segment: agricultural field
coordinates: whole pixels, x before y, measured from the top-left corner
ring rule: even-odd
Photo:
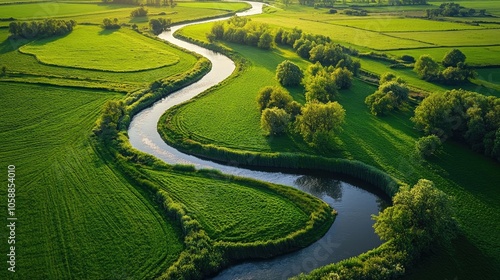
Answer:
[[[18,252],[17,273],[14,278],[3,264],[0,273],[2,279],[17,279],[107,278],[122,278],[134,275],[140,278],[149,278],[170,266],[183,249],[179,229],[166,220],[136,188],[94,151],[89,136],[102,106],[107,100],[121,98],[118,94],[89,90],[6,83],[2,81],[0,99],[2,104],[0,128],[1,145],[0,150],[1,166],[6,169],[8,165],[16,165],[16,215],[18,219],[16,237]],[[0,195],[4,199],[7,195],[7,188],[1,188]],[[8,254],[6,246],[1,246],[2,256]],[[1,217],[5,222],[7,212],[2,210]],[[0,232],[7,239],[5,225]]]

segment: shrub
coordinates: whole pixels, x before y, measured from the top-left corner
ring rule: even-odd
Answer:
[[[159,35],[160,34],[164,31],[168,30],[171,24],[171,20],[169,19],[159,18],[157,19],[152,19],[149,21],[149,25],[151,30],[155,35]]]
[[[280,109],[275,107],[271,108],[267,108],[263,110],[261,117],[261,127],[267,135],[280,135],[285,133],[287,129],[290,120],[290,116],[284,109]]]
[[[436,153],[441,150],[442,145],[441,141],[438,136],[437,136],[433,134],[431,135],[422,137],[417,140],[415,144],[415,150],[418,156],[422,158],[426,158]]]
[[[104,18],[106,19],[103,19],[103,22],[101,26],[104,29],[109,30],[118,29],[122,26],[119,23],[117,18],[115,18],[112,20],[108,18]]]
[[[136,9],[131,12],[131,17],[142,17],[147,16],[148,12],[149,11],[145,9],[145,8],[141,6],[142,7],[140,7]]]
[[[413,56],[407,55],[402,55],[401,57],[401,61],[402,60],[408,63],[413,63],[415,62],[415,58]]]

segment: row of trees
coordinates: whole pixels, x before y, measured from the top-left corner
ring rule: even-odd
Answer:
[[[466,17],[478,15],[479,16],[486,16],[486,10],[484,9],[479,10],[479,12],[472,8],[466,8],[457,3],[450,2],[452,3],[443,3],[436,9],[427,9],[426,12],[428,18],[431,18],[440,16],[451,17],[455,17],[459,16]]]
[[[155,6],[162,6],[160,5],[175,7],[176,3],[172,0],[146,0],[146,5]],[[141,4],[142,6],[142,0],[102,0],[103,3],[112,4],[120,4],[137,5]]]
[[[353,60],[350,55],[357,55],[357,51],[351,48],[346,48],[338,44],[332,43],[330,38],[322,35],[314,35],[302,32],[302,29],[295,28],[292,30],[285,30],[280,28],[276,33],[275,38],[275,43],[292,47],[296,51],[298,55],[313,62],[319,62],[325,66],[334,66],[337,68],[346,68],[356,76],[360,68],[360,62],[357,60]]]
[[[270,49],[273,45],[273,36],[268,25],[252,22],[250,18],[234,16],[224,22],[215,22],[210,33],[206,36],[211,43],[217,40],[224,40],[230,42],[258,47],[264,49]]]
[[[112,21],[110,18],[106,18],[102,20],[104,21],[103,22],[101,26],[103,29],[110,30],[120,29],[121,28],[121,24],[120,24],[118,19],[116,18],[115,17]]]
[[[379,86],[378,90],[374,93],[366,97],[365,102],[370,109],[371,113],[375,115],[384,115],[393,110],[400,109],[406,104],[409,98],[409,89],[407,86],[405,81],[392,73],[386,73],[380,76]]]
[[[429,55],[422,55],[415,63],[414,70],[420,78],[429,81],[436,81],[447,84],[455,85],[463,83],[467,81],[475,75],[474,71],[465,64],[466,56],[459,49],[453,49],[445,55],[441,63],[444,69]]]
[[[461,90],[452,90],[443,94],[435,93],[424,99],[421,103],[415,110],[415,114],[412,120],[418,129],[422,130],[427,135],[433,134],[444,140],[451,138],[457,139],[469,145],[473,150],[484,154],[500,161],[500,98],[492,96],[485,96],[478,93]]]
[[[18,22],[14,21],[9,24],[9,32],[13,38],[23,38],[27,39],[44,38],[54,36],[58,36],[65,35],[71,32],[77,23],[73,20],[68,20],[46,19],[42,21]]]

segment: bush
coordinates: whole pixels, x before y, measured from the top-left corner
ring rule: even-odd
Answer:
[[[300,67],[288,60],[285,60],[277,66],[276,71],[276,77],[279,83],[284,86],[295,86],[300,85],[301,81],[302,81],[303,75],[302,71]]]
[[[150,28],[153,33],[153,34],[158,35],[165,31],[169,28],[171,24],[171,20],[169,19],[159,18],[157,19],[151,19],[149,22],[149,24]]]
[[[426,158],[437,153],[441,149],[442,145],[441,141],[438,136],[437,136],[433,134],[431,135],[422,137],[417,140],[415,144],[415,150],[418,156],[422,158]]]
[[[145,9],[145,8],[141,6],[142,7],[140,7],[136,9],[131,12],[131,17],[142,17],[147,16],[148,12],[149,11]]]
[[[408,63],[413,63],[415,62],[415,58],[413,56],[407,55],[402,55],[401,57],[401,61],[402,60]]]
[[[267,135],[280,135],[285,133],[287,129],[290,120],[290,116],[284,109],[280,109],[275,107],[271,108],[267,108],[263,110],[261,117],[261,127]]]
[[[121,28],[121,26],[119,23],[117,18],[115,18],[112,20],[108,18],[105,18],[104,20],[103,18],[103,22],[101,26],[104,29],[108,30],[112,30]]]

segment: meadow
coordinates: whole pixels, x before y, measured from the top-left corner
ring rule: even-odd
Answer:
[[[18,256],[17,271],[13,276],[4,266],[0,273],[2,279],[124,278],[131,277],[150,278],[170,266],[184,248],[179,229],[166,220],[158,210],[106,160],[97,155],[89,136],[103,105],[107,100],[121,98],[119,94],[99,91],[6,83],[2,82],[0,99],[2,104],[0,130],[1,145],[0,150],[1,165],[4,169],[9,165],[16,165],[16,215],[17,219],[16,242]],[[0,197],[7,197],[6,188],[1,188]],[[5,256],[7,247],[1,245],[1,252]],[[6,226],[1,228],[1,235],[6,236]],[[2,211],[1,217],[5,221],[7,211]]]
[[[62,38],[51,38],[38,40],[29,43],[21,47],[19,51],[24,54],[32,54],[40,63],[49,65],[114,72],[133,72],[142,71],[171,66],[180,62],[180,57],[166,50],[164,43],[151,39],[147,39],[137,36],[136,32],[129,29],[117,30],[102,30],[102,28],[94,26],[78,26],[72,33]]]
[[[235,149],[274,153],[295,152],[358,160],[376,167],[405,182],[413,184],[420,178],[432,179],[440,189],[453,196],[458,218],[464,232],[451,250],[438,252],[409,273],[412,280],[432,277],[445,278],[461,277],[468,278],[489,278],[500,273],[500,252],[498,248],[498,236],[494,233],[500,231],[500,224],[491,221],[500,221],[499,207],[494,198],[499,195],[494,182],[500,182],[499,164],[474,152],[463,146],[450,141],[445,143],[443,152],[425,163],[413,155],[415,141],[421,136],[410,120],[412,113],[411,107],[384,117],[376,117],[370,114],[364,102],[365,97],[374,92],[377,88],[356,79],[351,90],[341,91],[339,101],[346,110],[346,122],[341,133],[335,138],[336,148],[316,150],[306,145],[300,138],[290,134],[280,137],[266,137],[259,128],[260,120],[256,99],[258,90],[265,85],[277,85],[274,75],[277,64],[286,59],[291,60],[305,69],[309,63],[302,60],[289,49],[277,48],[268,52],[245,46],[226,43],[220,43],[239,54],[247,60],[244,70],[233,79],[188,103],[169,112],[175,131],[199,143]],[[412,70],[391,70],[400,75],[412,85],[427,91],[444,91],[450,88],[436,84],[432,84],[418,79]],[[181,35],[204,41],[203,36],[209,31],[210,25],[183,28]],[[377,73],[383,73],[389,70],[387,63],[370,59],[362,59],[362,68]],[[293,24],[293,20],[278,18],[272,24],[284,23],[286,27],[300,26],[305,31],[313,33],[316,29],[306,25]],[[295,100],[304,103],[303,88],[288,88]],[[491,69],[480,69],[480,76],[491,76],[491,84],[498,84]],[[270,16],[256,16],[253,20],[262,22]],[[476,90],[478,86],[470,83],[469,90]],[[327,34],[332,31],[325,31],[320,34]],[[499,95],[494,91],[489,94]]]

